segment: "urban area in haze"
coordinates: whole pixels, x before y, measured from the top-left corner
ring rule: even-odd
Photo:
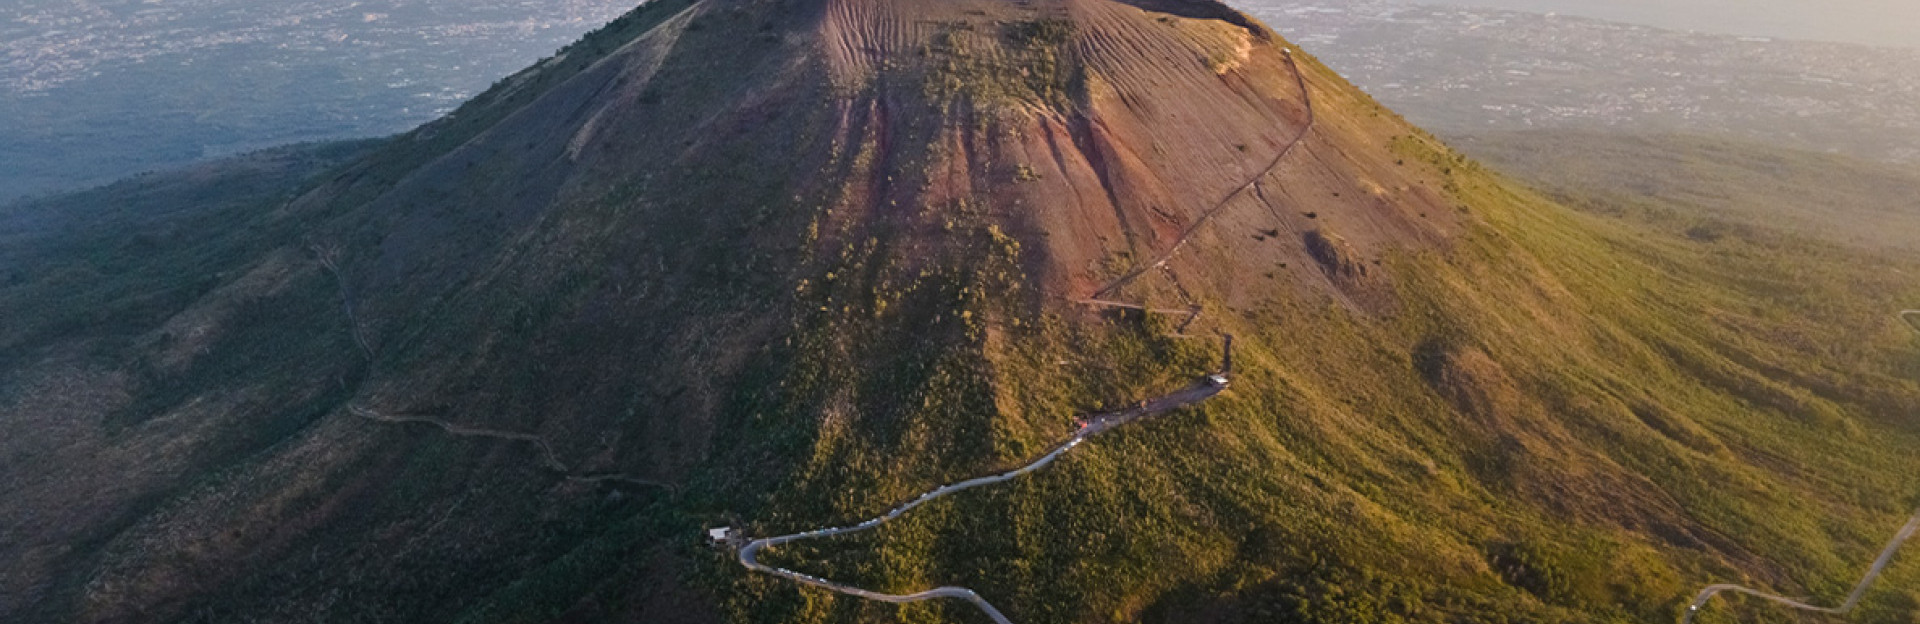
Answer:
[[[629,8],[623,1],[455,2],[436,0],[306,1],[196,0],[173,2],[22,0],[0,10],[0,158],[11,164],[0,175],[0,198],[14,198],[104,182],[141,171],[289,143],[391,134],[439,116],[517,67],[538,59]],[[1731,12],[1756,15],[1718,31],[1688,3],[1592,3],[1584,12],[1640,20],[1630,24],[1554,13],[1579,7],[1549,0],[1423,5],[1402,0],[1300,1],[1246,0],[1235,5],[1279,29],[1415,122],[1445,133],[1585,125],[1626,129],[1716,133],[1904,162],[1920,159],[1920,37],[1884,33],[1920,33],[1920,4],[1867,7],[1835,18],[1833,6],[1787,0]],[[1732,33],[1771,32],[1834,37],[1817,41]],[[1473,8],[1488,3],[1515,10]]]

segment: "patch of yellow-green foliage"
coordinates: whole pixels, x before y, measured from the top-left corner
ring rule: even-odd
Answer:
[[[1911,267],[1862,262],[1855,251],[1755,228],[1705,242],[1674,220],[1576,213],[1490,174],[1424,136],[1397,140],[1401,157],[1439,166],[1447,189],[1478,221],[1452,249],[1389,258],[1401,307],[1384,316],[1366,316],[1323,300],[1278,303],[1217,322],[1240,337],[1239,376],[1227,396],[1108,436],[1023,481],[937,501],[876,532],[780,548],[767,561],[881,591],[908,592],[945,584],[972,587],[1023,621],[1637,622],[1674,620],[1701,585],[1732,580],[1838,601],[1916,501],[1914,442],[1915,340],[1891,314],[1920,294]],[[835,281],[837,292],[891,291],[882,323],[865,306],[829,305],[797,357],[839,359],[805,378],[816,411],[828,414],[803,464],[752,527],[760,535],[857,522],[937,485],[1027,461],[1068,435],[1070,417],[1168,391],[1213,367],[1218,343],[1172,337],[1169,318],[1119,315],[1093,327],[1032,312],[1031,297],[996,269],[1017,264],[1018,250],[960,227],[968,248],[908,290],[888,278]],[[882,616],[913,622],[974,622],[966,604],[875,605],[748,574],[724,589],[740,621],[823,622]],[[1895,622],[1911,616],[1920,566],[1904,557],[1870,595],[1859,621]],[[1702,622],[1794,621],[1794,615],[1738,598],[1710,607]],[[855,250],[835,276],[888,275],[867,265],[887,254]],[[921,311],[910,338],[896,328]]]
[[[1075,30],[1072,22],[1053,18],[999,23],[995,28],[966,22],[945,23],[920,52],[925,64],[922,77],[925,100],[949,106],[962,99],[981,109],[1013,110],[1022,107],[1066,107],[1073,82],[1078,79],[1065,59]]]

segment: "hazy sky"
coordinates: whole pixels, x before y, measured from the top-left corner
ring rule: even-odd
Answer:
[[[1888,46],[1920,47],[1920,0],[1396,0],[1409,4],[1440,4],[1563,13],[1666,28],[1730,34],[1848,42]]]

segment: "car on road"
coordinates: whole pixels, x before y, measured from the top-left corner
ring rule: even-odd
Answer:
[[[1223,374],[1214,374],[1208,376],[1206,379],[1209,384],[1215,387],[1223,388],[1229,386],[1230,380]]]

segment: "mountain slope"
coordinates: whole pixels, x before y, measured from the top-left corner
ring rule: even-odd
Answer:
[[[872,516],[933,485],[1026,462],[1072,433],[1076,416],[1170,392],[1215,366],[1215,334],[1237,335],[1235,386],[1217,399],[1107,437],[1043,474],[930,504],[881,532],[762,553],[770,563],[887,591],[965,584],[1022,621],[1609,621],[1671,618],[1705,581],[1750,575],[1754,584],[1825,592],[1843,586],[1911,503],[1915,344],[1889,316],[1920,284],[1835,251],[1732,237],[1711,243],[1567,211],[1456,156],[1245,16],[1207,1],[659,0],[270,208],[232,217],[241,246],[175,239],[151,264],[208,277],[124,308],[127,330],[7,332],[8,495],[6,556],[33,564],[0,580],[0,617],[66,621],[859,621],[894,618],[894,608],[804,591],[695,544],[702,526],[733,524],[765,536]],[[903,620],[973,621],[967,604],[899,606]],[[1897,590],[1876,597],[1868,617],[1896,618],[1915,597]],[[49,305],[42,290],[8,289],[5,305]],[[1890,572],[1888,587],[1920,575],[1910,564]]]

